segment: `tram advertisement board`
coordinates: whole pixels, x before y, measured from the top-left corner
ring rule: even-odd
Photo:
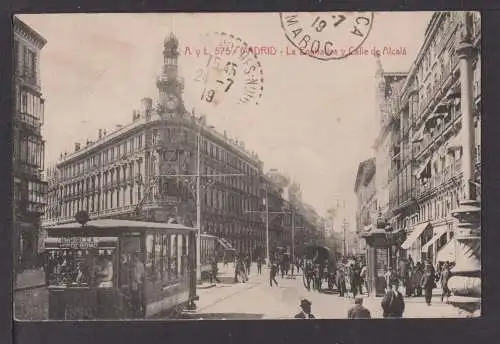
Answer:
[[[92,249],[102,247],[115,247],[117,243],[117,237],[89,237],[67,236],[69,237],[45,238],[45,248],[47,249],[51,248],[68,249]]]

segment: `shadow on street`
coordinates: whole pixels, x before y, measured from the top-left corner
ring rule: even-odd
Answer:
[[[199,320],[256,320],[264,318],[264,314],[240,313],[194,313],[192,314],[186,313],[182,315],[182,319]]]

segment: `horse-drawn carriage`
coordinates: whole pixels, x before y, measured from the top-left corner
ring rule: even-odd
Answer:
[[[304,286],[309,290],[313,281],[313,288],[318,291],[322,291],[322,284],[323,280],[327,281],[329,290],[333,290],[335,283],[335,276],[337,268],[335,253],[326,247],[317,245],[305,246],[304,256],[305,256],[303,279]]]

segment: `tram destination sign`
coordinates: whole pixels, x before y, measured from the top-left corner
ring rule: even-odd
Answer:
[[[98,238],[90,237],[60,237],[62,238],[58,238],[58,245],[62,248],[82,249],[97,248],[99,242]]]

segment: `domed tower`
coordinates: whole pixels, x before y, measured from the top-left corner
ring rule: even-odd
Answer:
[[[184,87],[184,79],[178,76],[178,58],[179,54],[178,50],[179,44],[177,37],[172,33],[164,39],[164,49],[163,53],[164,59],[164,63],[161,74],[157,77],[157,87],[159,91],[159,104],[162,111],[173,112],[177,112],[182,107],[182,95]]]

